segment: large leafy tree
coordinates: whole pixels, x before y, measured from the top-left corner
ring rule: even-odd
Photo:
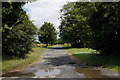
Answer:
[[[104,3],[106,2],[99,3],[101,2],[87,3],[76,2],[74,3],[69,3],[65,5],[64,6],[61,11],[62,15],[61,16],[61,25],[59,26],[60,30],[60,39],[61,37],[62,41],[67,42],[72,44],[79,43],[74,46],[78,45],[82,45],[82,44],[86,46],[97,50],[104,54],[117,53],[119,52],[119,48],[120,42],[119,43],[120,37],[120,17],[119,13],[120,11],[120,2],[112,3]],[[79,47],[81,46],[76,46]]]
[[[13,56],[24,57],[31,49],[32,48],[31,45],[34,39],[34,35],[36,32],[36,28],[33,24],[32,21],[30,21],[28,16],[27,16],[25,11],[22,8],[22,6],[26,3],[22,2],[3,2],[2,5],[2,23],[3,21],[2,28],[2,50],[3,56]]]
[[[119,46],[120,44],[120,18],[119,11],[120,13],[120,2],[112,3],[112,2],[110,3],[97,3],[95,4],[96,10],[97,11],[93,13],[89,22],[90,26],[90,27],[93,31],[91,39],[91,44],[90,48],[91,47],[102,52],[102,53],[106,54],[109,53],[107,54],[114,53],[118,53],[120,48]]]
[[[48,44],[52,44],[56,42],[57,38],[57,35],[56,30],[53,25],[53,24],[48,22],[44,22],[44,24],[40,27],[39,36],[39,41],[48,45]]]
[[[93,6],[94,6],[94,3],[83,3],[75,2],[73,3],[68,3],[66,6],[65,4],[62,10],[61,8],[62,17],[61,15],[62,22],[61,20],[61,25],[59,26],[60,30],[60,35],[61,39],[65,42],[71,43],[73,47],[85,47],[87,42],[86,38],[87,39],[88,39],[87,36],[91,34],[89,33],[91,33],[89,28],[88,21],[90,17],[90,16],[94,11],[95,10]]]

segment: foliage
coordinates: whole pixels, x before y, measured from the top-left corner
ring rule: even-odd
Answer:
[[[83,3],[75,2],[73,3],[69,3],[62,8],[64,9],[61,9],[61,13],[63,13],[61,18],[62,20],[60,27],[59,25],[60,31],[60,35],[61,39],[65,42],[71,43],[73,47],[85,47],[87,42],[86,40],[86,42],[84,41],[88,38],[86,36],[90,35],[91,31],[89,28],[88,22],[87,21],[89,20],[91,13],[95,12],[94,11],[94,7],[91,6],[94,6],[94,3]]]
[[[52,23],[44,22],[44,24],[40,27],[39,36],[39,41],[42,43],[44,43],[48,45],[48,44],[52,44],[56,42],[57,38],[57,34],[55,29]]]
[[[108,54],[119,53],[120,37],[120,20],[120,14],[119,16],[120,8],[120,2],[112,3],[113,2],[109,3],[101,2],[103,3],[98,2],[90,3],[79,2],[75,2],[73,3],[69,3],[65,5],[64,6],[61,10],[61,25],[59,26],[60,30],[60,37],[63,42],[71,43],[73,47],[87,47],[95,49],[101,52],[101,53]],[[75,44],[77,45],[74,45]]]
[[[119,48],[120,42],[119,43],[120,39],[120,14],[119,16],[120,8],[120,2],[116,3],[96,3],[95,5],[97,10],[95,10],[97,11],[93,13],[89,22],[90,26],[90,27],[93,31],[91,38],[91,43],[90,47],[91,47],[102,52],[103,53],[109,54],[112,53],[112,54],[115,53],[119,53],[119,50],[120,46]]]
[[[2,8],[2,22],[3,20],[2,29],[2,40],[3,38],[2,42],[3,56],[10,56],[14,57],[15,56],[22,57],[26,56],[24,55],[27,54],[31,49],[32,48],[31,45],[34,39],[34,34],[36,34],[36,28],[33,24],[29,19],[29,18],[26,14],[26,13],[22,8],[22,6],[26,3],[22,2],[17,3],[15,2],[3,2],[2,5],[3,3]]]

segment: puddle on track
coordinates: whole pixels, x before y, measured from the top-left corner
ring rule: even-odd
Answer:
[[[110,78],[112,77],[105,76],[101,74],[100,70],[95,70],[92,68],[80,68],[79,67],[75,68],[75,70],[76,72],[84,74],[86,78]]]
[[[8,73],[2,74],[2,77],[17,77],[30,76],[34,76],[34,74],[32,73],[27,73],[23,74],[25,73],[14,72],[10,72]]]
[[[36,77],[42,77],[51,76],[55,76],[59,74],[60,74],[61,71],[59,69],[55,69],[52,68],[48,69],[39,69],[35,74]]]

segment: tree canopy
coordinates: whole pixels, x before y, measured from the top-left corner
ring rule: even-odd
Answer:
[[[70,43],[74,47],[87,47],[95,49],[103,53],[110,53],[115,52],[113,53],[118,53],[119,47],[120,41],[119,43],[120,37],[120,32],[119,34],[120,26],[120,14],[119,16],[120,8],[120,2],[112,3],[113,2],[108,3],[102,2],[96,2],[92,3],[88,2],[84,3],[85,2],[72,2],[74,3],[69,3],[63,6],[63,7],[61,10],[61,25],[59,26],[60,32],[60,37],[63,42]]]
[[[57,38],[57,35],[56,30],[52,23],[48,22],[44,22],[44,24],[40,27],[39,34],[39,41],[42,43],[44,43],[48,45],[48,44],[52,44],[56,42]]]
[[[112,3],[113,2],[109,3],[95,3],[95,6],[97,10],[93,13],[89,22],[90,26],[90,27],[93,31],[91,41],[92,45],[91,43],[91,47],[102,52],[103,53],[118,53],[120,48],[119,46],[120,44],[120,18],[119,11],[120,13],[120,2]]]
[[[33,21],[30,21],[28,16],[27,16],[25,11],[22,8],[22,6],[26,3],[22,2],[2,2],[2,23],[3,21],[2,26],[2,52],[4,57],[4,55],[7,56],[13,56],[24,57],[31,49],[32,48],[31,45],[32,44],[34,40],[34,36],[36,33],[36,29],[37,29],[32,22]]]

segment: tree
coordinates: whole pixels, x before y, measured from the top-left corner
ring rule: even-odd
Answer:
[[[48,44],[52,44],[56,42],[57,38],[57,34],[55,29],[52,23],[47,22],[43,22],[45,23],[40,27],[39,36],[39,41],[43,43],[47,44],[48,47]]]
[[[69,3],[65,5],[64,6],[61,11],[62,15],[61,16],[61,25],[59,26],[60,30],[60,39],[61,37],[62,41],[67,42],[72,44],[79,43],[79,44],[76,45],[84,45],[90,48],[92,48],[104,54],[108,54],[119,53],[119,49],[120,41],[119,43],[120,37],[120,17],[119,13],[120,11],[120,2],[112,3],[113,2],[107,3],[104,2],[100,3],[101,2],[87,3],[76,2],[74,3]],[[79,41],[80,39],[80,42]],[[81,43],[82,41],[82,44]]]
[[[3,56],[12,57],[17,57],[15,56],[22,58],[30,51],[32,47],[31,45],[34,40],[34,36],[36,33],[36,28],[32,22],[33,21],[30,21],[28,16],[27,16],[25,11],[22,8],[22,6],[26,3],[22,2],[3,2],[2,9],[2,16],[3,14],[2,21],[3,21],[2,28],[2,52]]]
[[[87,43],[88,35],[90,35],[91,32],[88,24],[88,21],[91,15],[94,11],[94,3],[83,3],[75,2],[73,3],[68,3],[66,6],[65,4],[62,10],[61,8],[62,17],[61,15],[62,22],[61,20],[61,25],[59,26],[60,30],[60,35],[61,39],[65,42],[71,43],[73,47],[85,47]]]
[[[90,27],[93,31],[91,38],[91,45],[90,47],[99,51],[102,53],[107,54],[119,53],[119,48],[120,50],[119,46],[120,44],[119,40],[120,42],[120,14],[119,16],[120,8],[120,2],[112,3],[112,2],[110,3],[97,3],[95,4],[96,10],[97,11],[93,13],[91,17],[89,22],[90,26]]]

